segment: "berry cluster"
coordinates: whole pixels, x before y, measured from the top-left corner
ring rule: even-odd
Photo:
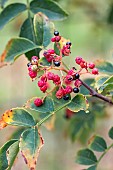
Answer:
[[[75,60],[78,65],[80,65],[81,68],[83,69],[83,68],[87,70],[88,73],[88,69],[92,69],[92,74],[96,75],[97,73],[98,75],[98,70],[99,69],[95,68],[95,64],[91,62],[89,63],[88,63],[81,57],[76,57],[76,59]]]
[[[82,83],[80,79],[80,76],[83,74],[82,71],[84,69],[87,71],[84,73],[90,73],[90,69],[92,70],[91,74],[98,74],[98,69],[96,68],[94,63],[88,63],[81,57],[76,57],[75,62],[76,60],[76,64],[80,65],[80,69],[78,72],[77,69],[74,67],[73,66],[70,70],[66,68],[62,61],[64,55],[65,56],[69,56],[70,52],[71,44],[72,46],[71,42],[64,39],[60,36],[58,31],[55,31],[54,33],[54,37],[50,40],[55,43],[59,51],[60,56],[56,54],[54,49],[49,49],[45,51],[44,51],[43,55],[50,64],[51,62],[51,65],[49,66],[44,66],[43,63],[41,63],[37,56],[33,56],[31,59],[31,62],[27,64],[29,73],[29,76],[33,79],[37,77],[38,73],[39,72],[43,70],[44,72],[44,74],[40,76],[37,84],[41,91],[47,94],[44,96],[46,96],[54,91],[55,88],[54,88],[49,92],[47,92],[47,91],[49,87],[49,81],[52,81],[53,83],[58,89],[56,92],[56,98],[59,99],[63,98],[64,100],[68,100],[70,99],[70,95],[73,91],[73,93],[78,93],[81,85],[82,85]],[[40,106],[43,104],[43,99],[37,98],[34,101],[35,106],[39,107]],[[60,72],[60,77],[59,75],[52,72],[50,71],[52,70],[56,70]]]
[[[38,61],[38,57],[37,56],[33,56],[31,59],[31,62],[27,64],[29,73],[29,75],[32,79],[36,77],[37,77]]]

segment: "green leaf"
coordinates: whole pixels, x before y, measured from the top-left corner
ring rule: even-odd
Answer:
[[[58,109],[58,106],[60,108],[61,107],[69,105],[67,104],[71,102],[71,96],[69,94],[69,100],[64,100],[63,98],[59,99],[57,99],[56,94],[57,90],[58,92],[59,87],[56,87],[52,94],[52,98],[54,102],[55,108],[56,109]]]
[[[22,12],[26,10],[26,5],[21,3],[16,3],[8,5],[6,8],[4,8],[0,15],[0,29],[2,29],[5,25],[6,24],[13,19],[18,15],[22,13]]]
[[[29,109],[34,110],[38,112],[45,113],[53,112],[54,110],[54,104],[53,100],[49,97],[46,97],[44,100],[43,104],[39,107],[38,107],[34,104],[34,100],[38,97],[35,97],[30,100],[28,100],[27,104],[26,102],[26,107],[31,108]]]
[[[56,20],[60,20],[65,19],[68,15],[59,5],[59,4],[51,0],[33,0],[30,4],[30,8],[33,13],[41,12],[48,16],[50,19]]]
[[[108,134],[111,139],[113,139],[113,126],[109,131],[109,133]]]
[[[21,55],[31,50],[38,48],[38,46],[34,44],[34,43],[27,39],[23,38],[15,38],[11,39],[8,43],[4,52],[2,56],[6,62],[8,62],[12,63]]]
[[[86,170],[96,170],[97,166],[95,165],[90,167]]]
[[[99,61],[99,60],[94,64],[96,64],[96,68],[97,68],[100,70],[98,71],[106,74],[113,74],[113,65],[110,63],[106,61],[102,60]]]
[[[107,145],[105,141],[102,137],[98,136],[95,136],[91,142],[90,145],[89,145],[92,150],[99,152],[103,152],[107,149]]]
[[[57,47],[56,43],[54,43],[54,50],[57,55],[60,55],[60,51]],[[60,42],[59,45],[60,47]],[[57,41],[57,43],[58,43],[58,42]]]
[[[37,125],[36,124],[36,123],[33,118],[30,114],[29,112],[22,108],[14,108],[14,109],[6,111],[3,115],[2,118],[4,122],[11,125],[22,126],[26,126],[28,127]]]
[[[36,36],[34,30],[33,19],[31,18],[32,19],[27,18],[24,22],[22,26],[21,27],[20,33],[20,37],[23,37],[28,39],[32,41],[33,43],[34,41],[37,46],[38,44],[37,43]],[[25,54],[29,61],[30,59],[31,61],[31,57],[34,56],[39,56],[39,54],[42,49],[43,48],[38,48],[33,50],[32,50],[26,53]]]
[[[69,134],[72,140],[73,141],[74,141],[79,138],[82,142],[82,144],[84,140],[85,141],[84,135],[85,136],[87,137],[94,128],[95,122],[95,117],[93,113],[92,112],[86,113],[84,111],[80,111],[74,115],[71,119],[69,125],[69,129],[68,127]]]
[[[7,157],[9,166],[8,166],[7,170],[11,170],[11,166],[12,167],[17,155],[19,151],[19,141],[18,141],[14,143],[9,147],[9,149],[7,151]]]
[[[84,96],[81,94],[77,94],[71,101],[68,105],[67,107],[69,107],[67,108],[74,112],[77,112],[81,110],[87,110],[88,106],[88,104],[86,100],[85,96]]]
[[[51,66],[52,63],[48,62],[45,57],[42,57],[39,61],[40,64],[44,66]]]
[[[6,153],[8,149],[13,143],[17,142],[16,138],[15,140],[11,140],[4,144],[0,149],[0,170],[5,170],[8,166],[8,162]]]
[[[54,31],[54,24],[51,22],[50,21],[47,17],[48,16],[46,16],[40,12],[38,13],[34,16],[34,29],[36,37],[37,43],[37,45],[46,47],[47,46],[50,44],[52,35]]]
[[[93,152],[89,149],[81,149],[83,150],[79,150],[77,154],[76,161],[77,163],[85,165],[92,165],[96,163],[97,163],[97,159]]]
[[[43,145],[43,140],[41,136],[36,127],[33,128],[29,129],[28,129],[25,131],[23,133],[20,139],[20,144],[19,144],[22,155],[26,163],[30,169],[35,169],[38,155],[39,155],[39,152],[41,148]]]
[[[98,90],[102,87],[104,83],[109,77],[110,76],[99,76],[101,77],[97,77],[95,80],[95,88]]]

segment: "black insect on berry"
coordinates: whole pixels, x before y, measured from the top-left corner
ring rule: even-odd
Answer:
[[[75,87],[74,86],[73,91],[74,93],[78,93],[79,91],[79,89]]]
[[[55,61],[54,64],[57,68],[58,67],[60,66],[60,62],[59,61]]]
[[[73,78],[74,80],[79,79],[80,75],[77,73],[75,74],[74,74]]]
[[[29,62],[27,65],[27,67],[30,67],[32,64]]]
[[[54,31],[54,35],[57,36],[59,36],[59,32],[58,31]]]
[[[63,96],[64,101],[65,100],[69,100],[69,96],[68,95],[64,95],[66,96]]]
[[[65,44],[71,46],[73,44],[70,42],[68,42]]]

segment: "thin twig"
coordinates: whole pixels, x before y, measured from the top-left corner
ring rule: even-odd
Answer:
[[[88,89],[90,93],[90,95],[91,95],[100,99],[106,102],[108,102],[108,103],[113,105],[113,103],[110,99],[106,97],[101,94],[98,93],[88,85],[80,79],[79,79],[84,87]]]

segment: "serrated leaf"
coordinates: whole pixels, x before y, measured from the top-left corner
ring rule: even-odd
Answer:
[[[79,150],[77,154],[76,161],[77,163],[85,165],[92,165],[96,163],[97,163],[97,159],[93,152],[94,151],[90,151],[92,150],[86,148],[86,149]]]
[[[111,139],[113,139],[113,126],[109,131],[109,133],[108,134]]]
[[[11,168],[14,162],[19,151],[19,141],[18,141],[14,143],[8,148],[7,153],[8,165],[9,165],[7,169],[7,170],[11,170]]]
[[[86,170],[96,170],[97,166],[95,165],[90,167]]]
[[[19,144],[22,155],[26,163],[31,170],[34,170],[36,166],[37,159],[39,154],[39,152],[42,147],[44,143],[44,142],[41,135],[40,134],[39,132],[38,134],[38,130],[35,126],[34,128],[28,129],[25,131],[23,133],[20,139],[20,144]]]
[[[9,110],[4,113],[2,117],[3,121],[8,124],[11,125],[22,126],[26,126],[28,127],[37,125],[36,124],[36,123],[33,118],[30,114],[29,112],[22,108],[15,108],[10,110]]]
[[[46,47],[47,46],[48,46],[51,41],[51,38],[54,31],[54,24],[51,22],[50,21],[43,13],[40,12],[38,13],[34,16],[34,22],[33,20],[34,26],[34,31],[36,36],[37,44],[37,45]]]
[[[17,140],[15,139],[13,140],[11,140],[4,144],[0,149],[0,170],[5,170],[8,166],[8,162],[7,158],[6,153],[8,149],[13,143],[17,142]]]
[[[89,145],[92,150],[99,152],[103,152],[107,149],[107,145],[105,141],[102,137],[98,136],[95,136],[91,142],[90,145]]]
[[[26,107],[31,108],[29,109],[34,110],[38,112],[45,113],[49,113],[54,111],[54,104],[53,100],[49,97],[46,97],[44,100],[43,104],[40,106],[39,107],[35,106],[34,101],[37,97],[35,97],[33,98],[26,103]]]
[[[74,112],[77,112],[81,110],[87,110],[88,106],[88,104],[86,100],[85,96],[84,96],[81,94],[77,94],[71,101],[68,105],[67,107],[69,107],[67,108]]]
[[[106,74],[113,74],[113,64],[112,64],[109,62],[102,60],[97,60],[95,63],[97,68],[100,70],[98,71]]]
[[[33,13],[41,12],[48,16],[50,19],[56,20],[60,20],[65,19],[68,15],[59,5],[58,3],[51,0],[33,0],[30,4],[30,8]]]
[[[29,40],[24,38],[14,38],[10,40],[7,45],[6,48],[1,57],[2,59],[2,61],[13,63],[19,56],[25,53],[34,49],[39,48],[39,47]]]
[[[5,25],[6,24],[13,19],[18,15],[22,13],[22,12],[26,10],[26,5],[21,3],[13,3],[15,4],[11,4],[9,5],[5,8],[3,10],[0,14],[0,29],[2,29]]]

